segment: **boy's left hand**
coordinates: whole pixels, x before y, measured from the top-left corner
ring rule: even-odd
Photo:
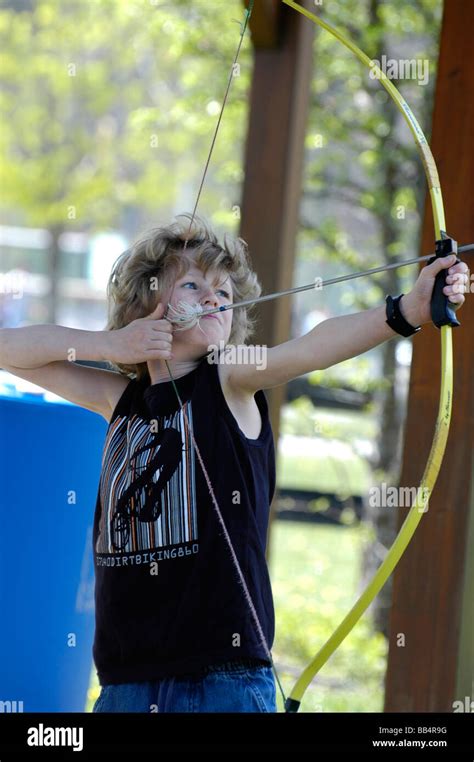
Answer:
[[[431,264],[423,268],[412,290],[402,298],[400,305],[402,313],[407,321],[414,326],[421,325],[431,322],[431,299],[436,276],[443,268],[448,270],[446,285],[443,289],[443,293],[448,297],[450,302],[455,305],[457,310],[465,302],[465,295],[469,290],[469,272],[466,262],[456,263],[456,256],[452,254],[438,259]]]

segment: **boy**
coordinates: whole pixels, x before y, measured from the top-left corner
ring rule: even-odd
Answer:
[[[203,317],[189,329],[170,322],[169,315],[184,305],[205,311],[225,304],[258,297],[261,288],[250,266],[244,241],[227,237],[221,247],[213,231],[196,217],[189,228],[185,221],[153,230],[118,258],[109,281],[109,320],[106,331],[90,332],[50,325],[0,330],[0,366],[103,416],[109,421],[94,521],[94,550],[96,574],[96,624],[94,658],[102,688],[94,712],[276,712],[270,649],[274,634],[273,602],[265,555],[269,508],[275,487],[275,455],[264,390],[316,369],[325,368],[370,349],[395,335],[386,321],[385,306],[326,321],[303,336],[268,350],[264,369],[251,362],[231,365],[207,362],[210,345],[244,345],[253,325],[245,308],[239,308]],[[430,300],[436,273],[449,268],[445,294],[459,307],[465,299],[458,286],[467,282],[467,267],[451,255],[423,269],[412,291],[398,303],[403,318],[414,327],[430,321]],[[108,360],[115,371],[87,368],[66,361],[72,347],[78,360]]]

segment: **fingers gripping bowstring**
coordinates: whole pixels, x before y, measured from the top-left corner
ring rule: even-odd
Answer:
[[[189,422],[185,405],[182,401],[168,362],[165,360],[171,383],[179,404],[186,430],[190,438],[203,473],[212,503],[214,508],[231,557],[232,562],[253,620],[261,644],[270,662],[284,703],[287,700],[273,661],[272,655],[262,628],[256,609],[246,582],[228,531],[207,470]],[[240,39],[232,65],[223,101],[209,151],[193,210],[183,249],[185,251],[190,237],[199,202],[202,192],[224,112],[237,63],[254,4],[254,0],[250,0],[249,6],[245,13],[245,19],[242,25]],[[183,329],[195,325],[199,316],[194,310],[193,315],[188,315],[188,323],[184,322]],[[169,308],[172,312],[175,308]]]

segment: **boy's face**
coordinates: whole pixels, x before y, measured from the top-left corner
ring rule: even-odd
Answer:
[[[192,264],[187,273],[176,281],[168,302],[177,308],[180,301],[193,305],[199,304],[204,312],[213,308],[232,303],[233,299],[232,283],[229,275],[223,271],[209,269],[205,275],[197,265]],[[218,344],[222,339],[226,344],[231,334],[232,316],[232,310],[200,318],[199,323],[190,329],[173,332],[173,353],[180,346],[194,347],[200,351],[207,351],[209,344]]]

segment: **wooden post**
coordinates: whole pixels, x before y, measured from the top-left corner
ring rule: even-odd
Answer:
[[[245,178],[243,190],[241,226],[240,235],[248,242],[251,256],[266,293],[290,287],[292,283],[302,181],[304,146],[312,74],[314,25],[279,0],[259,0],[255,5],[250,24],[255,53],[251,95],[251,103],[245,160]],[[280,299],[258,307],[258,329],[253,342],[272,346],[289,339],[291,300]],[[280,409],[285,396],[285,387],[277,387],[269,393],[270,414],[276,443],[278,439]],[[312,7],[310,0],[306,0],[307,8]]]
[[[389,712],[447,712],[458,710],[454,702],[472,700],[473,656],[473,587],[474,525],[473,466],[474,398],[473,394],[474,362],[473,344],[474,296],[470,293],[459,316],[463,326],[454,330],[454,391],[452,424],[445,458],[427,513],[422,520],[415,537],[395,573],[391,619],[385,710]],[[432,148],[439,169],[446,208],[447,232],[461,243],[474,242],[474,220],[472,194],[474,171],[474,67],[472,63],[472,30],[474,26],[474,4],[451,0],[445,4],[437,80]],[[401,484],[411,486],[418,484],[429,451],[438,401],[440,365],[439,331],[427,325],[414,340],[414,357],[412,367]],[[433,251],[433,226],[430,206],[427,198],[422,253]],[[474,259],[466,254],[466,261],[474,273]]]

